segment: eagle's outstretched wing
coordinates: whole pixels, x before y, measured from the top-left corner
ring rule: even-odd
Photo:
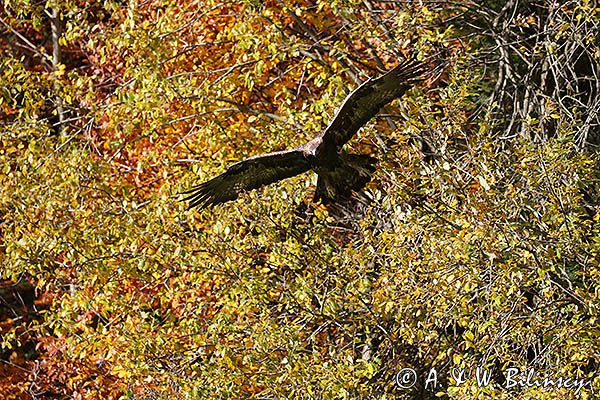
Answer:
[[[232,165],[225,172],[210,180],[194,187],[183,193],[189,195],[182,200],[190,200],[189,209],[198,206],[202,208],[236,199],[241,192],[249,190],[300,174],[310,169],[310,165],[300,149],[270,153],[263,155],[252,157]]]
[[[382,107],[396,98],[400,97],[416,83],[425,79],[424,74],[424,63],[409,60],[400,64],[377,79],[368,80],[351,93],[347,97],[329,125],[322,134],[324,148],[339,150],[345,143],[349,141],[356,132],[373,117],[377,114]]]

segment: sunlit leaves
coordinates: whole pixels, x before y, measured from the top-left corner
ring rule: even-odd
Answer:
[[[464,10],[415,3],[365,2],[192,2],[56,3],[64,13],[63,58],[57,73],[37,57],[24,58],[15,47],[0,46],[3,56],[0,67],[2,132],[0,139],[0,244],[3,278],[32,280],[46,308],[32,321],[15,322],[2,336],[5,349],[18,349],[26,328],[34,336],[45,365],[41,385],[62,394],[92,398],[250,398],[369,398],[415,398],[395,385],[394,374],[403,367],[498,365],[502,367],[536,362],[539,369],[588,374],[597,357],[598,261],[600,250],[597,204],[598,183],[597,156],[579,153],[569,140],[531,141],[503,138],[492,113],[480,112],[492,83],[482,79],[485,71],[463,55],[473,47],[468,37],[457,44],[455,28],[441,23]],[[348,212],[310,202],[317,181],[308,173],[240,196],[236,201],[204,211],[188,211],[176,194],[247,156],[296,146],[323,130],[347,93],[361,82],[396,63],[400,53],[421,58],[443,44],[453,53],[439,87],[413,89],[360,131],[347,150],[371,153],[380,159],[375,177],[365,191],[371,199]],[[7,6],[10,24],[42,47],[48,20],[42,8],[21,1]],[[513,395],[499,389],[447,385],[448,398],[506,397]],[[57,93],[70,112],[65,136],[54,133]],[[561,123],[558,137],[573,138],[577,127]],[[423,139],[431,146],[432,160],[424,160],[418,146]],[[552,398],[553,393],[533,390],[519,398]],[[548,103],[548,119],[557,120],[556,104]]]

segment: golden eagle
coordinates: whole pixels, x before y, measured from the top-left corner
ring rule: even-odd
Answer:
[[[315,198],[325,203],[349,197],[352,191],[360,191],[371,178],[376,159],[368,155],[348,154],[341,149],[362,126],[375,116],[382,107],[393,100],[400,97],[417,82],[423,80],[424,63],[407,60],[376,79],[370,79],[349,94],[331,122],[321,134],[298,148],[255,156],[231,165],[224,173],[185,192],[188,196],[182,200],[190,200],[189,206],[202,208],[236,199],[240,193],[312,170],[318,174],[318,180]]]

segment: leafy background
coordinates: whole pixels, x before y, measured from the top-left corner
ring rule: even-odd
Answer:
[[[0,263],[0,394],[5,399],[340,398],[474,398],[524,399],[593,398],[598,389],[599,225],[598,182],[600,9],[595,1],[422,2],[418,1],[23,1],[5,1],[0,7]],[[311,203],[316,177],[306,174],[242,196],[240,200],[205,211],[187,210],[177,194],[247,156],[300,145],[322,130],[348,92],[405,57],[421,58],[443,52],[446,70],[435,89],[415,88],[363,128],[349,146],[352,151],[376,155],[381,162],[365,193],[372,200],[356,203],[350,212]],[[501,372],[510,366],[561,376],[578,376],[591,382],[581,393],[557,388],[504,389]],[[408,391],[396,386],[395,374],[407,366],[424,376],[434,366],[440,373],[440,385],[432,391],[420,384]],[[448,371],[479,366],[493,370],[496,386],[454,385]]]

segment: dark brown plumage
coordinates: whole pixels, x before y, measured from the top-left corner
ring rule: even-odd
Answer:
[[[324,202],[328,202],[347,197],[354,191],[360,191],[370,179],[377,159],[369,156],[349,154],[342,151],[344,144],[385,105],[395,99],[400,97],[417,82],[424,79],[424,63],[412,61],[406,61],[376,79],[370,79],[349,94],[327,128],[319,135],[304,145],[292,150],[271,153],[252,157],[232,165],[222,174],[187,191],[184,200],[190,200],[189,207],[205,207],[236,199],[240,193],[312,170],[319,175],[315,197]]]

